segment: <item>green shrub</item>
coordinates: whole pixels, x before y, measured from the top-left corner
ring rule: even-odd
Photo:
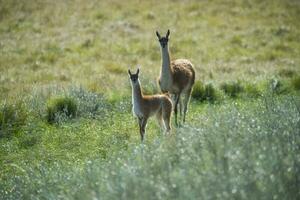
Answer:
[[[224,92],[224,93],[230,97],[234,98],[238,97],[239,94],[244,91],[244,89],[240,82],[238,80],[237,82],[225,83],[224,82],[221,86],[221,88]]]
[[[76,99],[76,103],[78,108],[77,111],[77,116],[86,117],[91,117],[93,118],[97,116],[98,117],[104,117],[111,113],[111,105],[104,96],[103,94],[89,91],[81,87],[71,87],[73,88],[69,88],[67,95],[73,99]]]
[[[57,98],[50,99],[47,103],[47,121],[50,123],[59,123],[59,122],[68,118],[72,118],[76,116],[77,114],[77,104],[74,99],[67,97],[55,97]]]
[[[193,88],[192,96],[193,98],[202,102],[204,101],[215,102],[217,100],[217,96],[215,88],[214,89],[213,84],[210,83],[205,85],[200,81],[196,81],[196,82]]]
[[[213,84],[209,83],[210,84],[205,85],[205,94],[204,92],[205,96],[204,94],[205,100],[206,100],[210,102],[213,102],[217,100],[217,96],[215,88],[214,89]]]
[[[18,103],[14,104],[3,104],[0,108],[0,138],[9,136],[14,133],[19,131],[24,124],[25,124],[27,117],[27,113],[22,103]]]
[[[192,97],[197,100],[200,100],[201,101],[204,95],[205,89],[203,83],[200,81],[196,81],[194,85],[192,93]]]
[[[280,80],[274,78],[270,81],[270,85],[272,93],[279,95],[280,94],[284,94],[288,93],[291,89],[292,88],[288,85],[286,81]]]
[[[262,94],[260,90],[258,89],[257,85],[251,83],[247,83],[246,85],[245,83],[244,89],[245,95],[248,97],[256,98],[261,96]]]
[[[292,79],[292,86],[295,88],[293,89],[300,90],[300,76],[298,76]]]

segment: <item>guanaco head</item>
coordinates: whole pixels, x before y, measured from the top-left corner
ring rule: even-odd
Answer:
[[[161,37],[159,33],[158,32],[157,30],[156,33],[156,34],[159,40],[160,44],[162,48],[166,48],[164,47],[167,46],[169,38],[170,32],[170,30],[168,30],[165,37]]]
[[[130,70],[128,68],[128,73],[131,81],[133,85],[137,83],[138,83],[139,68],[138,67],[136,74],[132,74]]]

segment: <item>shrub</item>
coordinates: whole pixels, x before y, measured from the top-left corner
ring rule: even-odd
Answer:
[[[74,99],[76,99],[77,106],[78,108],[77,112],[77,116],[86,117],[91,117],[93,118],[97,116],[98,117],[105,117],[111,110],[111,105],[104,96],[103,94],[89,91],[81,87],[73,87],[68,90],[68,96]]]
[[[285,81],[276,79],[272,79],[270,82],[271,91],[275,94],[280,95],[278,94],[283,94],[288,93],[291,89],[287,84]]]
[[[300,76],[298,76],[292,79],[292,86],[295,88],[293,89],[300,90]]]
[[[24,124],[25,124],[27,117],[27,113],[23,105],[24,104],[18,103],[14,104],[5,104],[0,107],[0,138],[9,136],[14,133],[19,131]]]
[[[210,83],[205,85],[200,81],[197,81],[194,86],[192,94],[192,97],[202,102],[205,101],[213,102],[217,100],[217,96],[215,88],[214,89],[213,84]]]
[[[76,116],[77,112],[77,105],[73,98],[65,97],[55,97],[57,98],[50,99],[47,103],[47,121],[50,123],[57,123],[68,118],[72,118]]]
[[[244,88],[244,92],[247,94],[244,94],[248,97],[256,98],[260,96],[261,96],[261,92],[256,85],[251,83],[246,83],[248,84],[245,84]]]
[[[217,100],[217,97],[215,87],[214,89],[213,84],[209,83],[210,84],[205,85],[205,94],[204,92],[205,96],[204,94],[205,100],[206,100],[210,102],[213,102]]]
[[[193,98],[201,101],[203,96],[204,96],[205,89],[203,83],[200,81],[196,81],[193,88],[192,96]]]
[[[222,83],[221,88],[224,92],[224,93],[230,97],[234,98],[238,97],[238,95],[242,92],[243,92],[244,89],[239,81],[235,82],[227,83]]]

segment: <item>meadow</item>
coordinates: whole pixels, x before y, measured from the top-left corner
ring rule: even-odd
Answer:
[[[0,199],[224,199],[300,199],[300,36],[300,3],[296,0],[269,0],[263,1],[249,0],[207,1],[203,0],[169,1],[124,1],[68,0],[64,1],[36,0],[0,0]],[[171,31],[169,44],[172,58],[188,58],[195,64],[196,80],[187,116],[187,123],[178,128],[173,124],[172,135],[163,135],[155,120],[150,120],[146,132],[146,141],[141,144],[137,122],[131,111],[131,90],[127,70],[141,66],[140,78],[144,92],[150,94],[159,92],[157,81],[161,65],[160,50],[155,31],[163,32]]]

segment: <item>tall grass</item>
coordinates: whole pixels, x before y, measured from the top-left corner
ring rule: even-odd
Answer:
[[[206,84],[204,84],[200,81],[196,81],[195,85],[193,86],[192,97],[197,100],[201,102],[207,101],[212,103],[218,100],[219,97],[218,96],[217,92],[212,83]]]
[[[225,94],[232,98],[236,98],[237,97],[242,93],[244,89],[243,86],[242,86],[240,81],[235,81],[237,82],[224,83],[220,86],[222,90],[223,90]]]
[[[75,100],[71,98],[67,97],[54,97],[56,98],[49,99],[47,105],[47,121],[50,123],[58,123],[67,119],[68,118],[72,118],[76,117],[77,113],[77,104]]]
[[[132,145],[128,153],[122,151],[105,162],[98,160],[87,160],[83,168],[71,163],[56,162],[52,165],[41,163],[21,168],[15,167],[20,173],[0,184],[2,197],[8,199],[40,198],[45,199],[138,199],[142,198],[147,199],[295,199],[300,198],[299,185],[299,171],[300,139],[299,130],[300,114],[294,98],[288,97],[258,99],[256,102],[246,103],[228,102],[220,106],[208,103],[206,115],[192,114],[193,121],[191,125],[178,130],[172,135],[159,137],[151,144]]]
[[[300,76],[298,76],[292,79],[292,85],[295,89],[299,91],[300,89]]]
[[[22,102],[17,102],[15,103],[3,103],[0,107],[0,139],[4,137],[9,137],[11,136],[15,133],[21,131],[23,125],[25,124],[28,117],[28,112],[24,106]]]

